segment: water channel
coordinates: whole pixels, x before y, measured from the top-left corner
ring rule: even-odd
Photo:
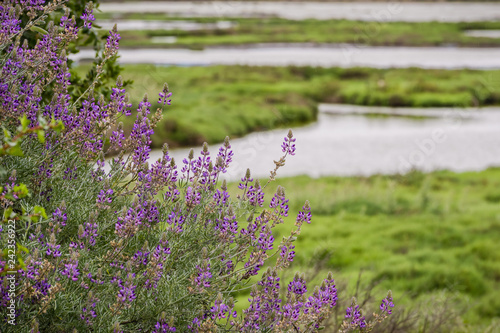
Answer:
[[[297,150],[296,155],[288,158],[286,166],[280,169],[279,176],[307,175],[313,177],[332,175],[344,176],[406,173],[413,168],[424,171],[446,169],[454,171],[472,171],[500,165],[500,107],[494,107],[478,109],[438,108],[430,109],[402,108],[398,109],[327,104],[322,104],[317,122],[306,126],[294,128]],[[267,177],[274,166],[274,161],[282,155],[280,145],[287,132],[286,128],[269,131],[252,133],[242,138],[230,140],[235,154],[232,165],[224,178],[234,181],[243,176],[247,166],[256,177]],[[171,155],[176,159],[178,166],[188,154],[189,148],[172,150]],[[151,153],[151,162],[157,160],[162,154],[160,150],[156,150]],[[211,154],[217,154],[218,145],[210,145]],[[198,155],[202,147],[193,147]],[[415,118],[424,115],[430,116],[425,118]]]

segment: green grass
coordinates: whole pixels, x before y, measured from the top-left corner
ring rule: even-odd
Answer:
[[[122,39],[120,43],[122,47],[183,47],[197,49],[215,45],[234,45],[258,43],[350,43],[379,46],[431,46],[450,45],[477,47],[500,46],[500,38],[471,37],[464,34],[464,30],[500,29],[500,22],[468,22],[460,23],[426,22],[411,23],[405,22],[394,22],[386,23],[340,20],[317,20],[313,19],[298,21],[275,18],[258,19],[254,18],[235,18],[230,20],[238,25],[229,29],[204,30],[196,31],[167,31],[161,30],[121,31]],[[129,14],[106,14],[98,14],[98,18],[107,19],[173,20],[180,18],[173,18],[165,15],[133,13]],[[177,36],[177,42],[170,44],[152,42],[151,38],[159,36]],[[209,23],[216,22],[221,19],[213,18],[181,18],[192,22]]]
[[[444,297],[452,303],[447,310],[451,312],[463,310],[458,325],[447,331],[484,332],[493,320],[500,320],[500,253],[497,242],[500,237],[500,169],[491,169],[481,172],[471,172],[459,174],[445,171],[428,174],[413,172],[405,176],[384,176],[339,178],[329,177],[314,179],[305,176],[281,179],[271,185],[267,193],[271,193],[278,184],[284,186],[290,202],[290,215],[285,224],[277,227],[278,240],[289,233],[298,212],[306,199],[311,203],[313,215],[312,223],[303,227],[302,233],[296,242],[297,258],[286,277],[291,278],[294,271],[310,271],[316,265],[321,272],[334,271],[337,281],[350,281],[346,294],[353,295],[359,271],[363,270],[363,281],[367,284],[379,281],[373,292],[375,300],[383,298],[387,289],[393,289],[396,306],[416,310],[416,305],[433,300],[430,308],[418,310],[421,316],[424,310],[439,311]],[[240,303],[245,304],[248,294],[239,294]],[[434,300],[442,298],[439,305]]]
[[[358,68],[347,69],[335,68],[288,67],[281,68],[267,67],[227,66],[179,68],[175,67],[156,67],[152,65],[126,65],[122,73],[124,78],[136,81],[128,91],[135,106],[147,91],[154,106],[164,82],[168,82],[173,93],[172,106],[167,108],[162,121],[155,131],[153,147],[161,147],[164,141],[173,146],[197,145],[204,142],[213,143],[222,141],[227,134],[234,138],[250,132],[306,123],[316,119],[318,103],[327,102],[377,106],[395,106],[428,107],[489,105],[500,104],[499,71],[396,69],[380,69]],[[129,129],[135,117],[129,117],[124,125]],[[77,72],[82,73],[86,66],[77,67]]]

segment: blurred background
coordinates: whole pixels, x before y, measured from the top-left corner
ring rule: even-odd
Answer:
[[[285,186],[291,207],[289,223],[278,227],[278,234],[285,235],[292,229],[295,216],[307,198],[312,205],[313,222],[305,227],[296,244],[297,258],[283,278],[291,278],[296,270],[306,271],[310,278],[333,270],[339,286],[345,287],[341,302],[349,303],[348,295],[356,295],[369,314],[371,300],[383,298],[387,289],[393,289],[397,311],[379,332],[500,332],[500,168],[500,2],[441,2],[223,1],[137,1],[115,2],[102,0],[96,15],[99,35],[106,36],[115,23],[121,36],[119,61],[124,79],[134,81],[126,87],[135,106],[147,92],[153,104],[165,81],[173,92],[172,103],[155,131],[153,159],[160,157],[162,144],[166,142],[179,163],[193,147],[198,154],[205,140],[214,154],[226,135],[230,137],[235,155],[233,165],[225,177],[230,181],[238,181],[249,167],[254,177],[265,181],[281,153],[280,143],[291,127],[296,138],[297,155],[289,158],[266,193],[272,193],[278,184]],[[84,74],[95,51],[85,49],[73,57],[79,71]],[[237,295],[241,305],[249,296],[243,292]],[[335,319],[326,330],[335,331]]]

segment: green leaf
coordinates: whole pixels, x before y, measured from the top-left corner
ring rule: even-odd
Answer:
[[[22,269],[25,269],[26,267],[22,258],[20,257],[22,256],[17,256],[18,261]]]
[[[63,131],[65,127],[64,126],[63,122],[60,120],[56,121],[52,121],[51,124],[53,129],[59,134]]]
[[[28,189],[26,185],[21,183],[21,184],[14,186],[13,190],[18,196],[20,198],[27,196],[29,193]]]
[[[30,122],[27,117],[28,116],[24,115],[20,118],[21,128],[21,130],[24,131],[28,128]]]
[[[4,218],[8,219],[12,217],[13,209],[12,207],[9,207],[5,209],[4,214]]]
[[[44,142],[45,144],[45,131],[41,130],[40,130],[36,132],[38,133],[37,134],[39,142],[43,144]]]
[[[40,206],[35,206],[34,209],[34,214],[39,215],[43,216],[41,217],[47,218],[47,215],[44,208]]]
[[[25,247],[22,245],[18,243],[17,242],[17,246],[18,250],[24,252],[28,254],[29,252],[29,250]]]
[[[40,33],[44,35],[47,35],[48,33],[47,31],[41,28],[36,26],[32,26],[30,29],[31,31]]]
[[[11,138],[11,134],[10,133],[7,129],[3,128],[4,136],[6,139],[10,139]]]
[[[7,154],[12,155],[10,156],[14,156],[23,157],[24,155],[24,154],[19,144],[15,144],[17,145],[11,147],[7,150]]]

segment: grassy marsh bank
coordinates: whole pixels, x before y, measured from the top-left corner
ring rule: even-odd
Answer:
[[[479,172],[455,173],[443,171],[426,174],[415,172],[402,176],[349,177],[325,177],[318,179],[299,177],[279,179],[265,193],[272,193],[278,184],[284,186],[290,201],[290,215],[285,224],[277,227],[277,242],[291,230],[297,213],[306,199],[310,201],[313,214],[312,223],[303,227],[302,232],[295,245],[297,256],[291,268],[283,276],[286,280],[292,278],[295,271],[308,271],[311,276],[320,271],[319,279],[328,270],[333,271],[339,284],[351,281],[343,297],[356,293],[356,281],[361,269],[363,272],[359,298],[365,297],[363,289],[373,283],[373,302],[382,297],[387,289],[393,289],[396,306],[411,309],[420,315],[420,332],[426,319],[431,321],[446,318],[445,325],[438,329],[426,329],[435,332],[496,332],[500,327],[500,256],[496,245],[500,235],[500,168]],[[239,294],[239,300],[244,303],[249,294]],[[417,304],[423,306],[417,312]],[[236,183],[229,188],[236,189]]]
[[[195,49],[218,45],[240,45],[256,43],[312,43],[316,44],[341,43],[350,43],[377,46],[445,46],[454,45],[464,47],[489,47],[500,46],[500,38],[473,37],[465,34],[466,30],[500,30],[500,22],[468,22],[456,23],[434,22],[419,22],[415,23],[403,22],[372,22],[341,20],[317,20],[311,19],[299,21],[276,18],[259,19],[255,18],[223,18],[236,24],[232,27],[227,29],[200,30],[194,31],[170,30],[147,30],[121,31],[122,39],[120,43],[122,47],[183,47]],[[159,14],[138,13],[122,14],[100,13],[97,19],[163,20],[167,21],[178,20],[200,23],[216,23],[221,18],[185,18],[171,17]],[[152,37],[171,36],[176,37],[175,42],[164,43],[154,42]],[[106,34],[107,30],[102,30],[101,34]]]
[[[285,126],[289,127],[315,121],[318,103],[339,103],[374,106],[407,106],[411,107],[480,106],[500,104],[500,71],[449,70],[397,69],[287,67],[282,68],[268,67],[224,66],[179,68],[175,67],[157,67],[153,65],[126,65],[122,74],[125,79],[135,80],[129,91],[132,103],[136,106],[146,91],[154,104],[164,82],[168,82],[174,95],[172,106],[167,108],[162,121],[155,131],[153,147],[161,147],[164,141],[173,146],[198,145],[205,141],[210,143],[221,142],[225,136],[238,137],[254,131],[264,130]],[[125,124],[129,129],[135,117],[129,117]],[[86,66],[79,66],[76,71],[82,74]]]

